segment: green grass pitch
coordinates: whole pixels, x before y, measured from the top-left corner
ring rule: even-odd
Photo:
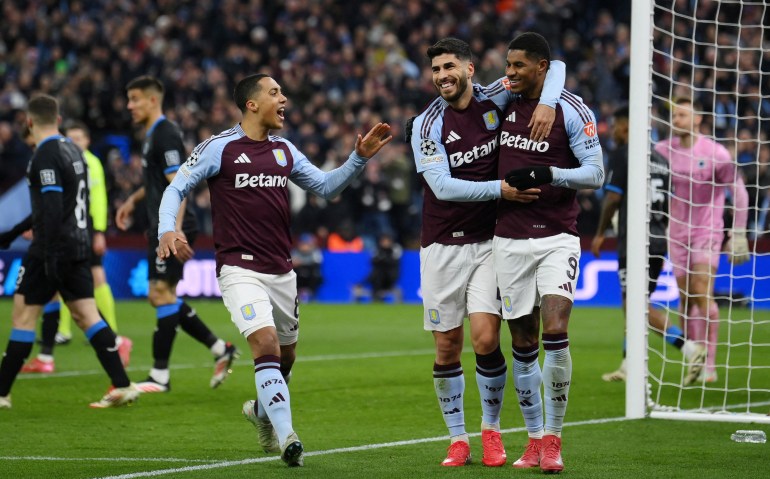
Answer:
[[[231,324],[221,301],[190,301],[217,335],[235,342],[243,352],[227,382],[214,391],[208,386],[214,360],[205,348],[180,331],[171,357],[171,393],[143,396],[130,408],[94,410],[86,406],[107,391],[108,383],[83,335],[56,350],[56,373],[48,376],[20,375],[13,388],[13,410],[0,410],[0,478],[102,478],[106,477],[223,478],[457,478],[536,477],[540,470],[514,470],[510,465],[522,451],[526,438],[510,377],[502,417],[508,465],[499,469],[482,467],[480,439],[476,434],[470,439],[474,460],[470,466],[450,469],[439,466],[448,443],[432,385],[433,341],[423,329],[420,305],[302,305],[299,351],[290,386],[294,425],[307,450],[304,468],[289,469],[274,455],[265,455],[257,446],[255,429],[240,415],[242,402],[255,396],[253,372],[245,342]],[[564,476],[574,478],[727,478],[766,477],[770,444],[737,444],[729,439],[735,429],[760,429],[770,432],[768,425],[656,420],[624,420],[624,383],[604,383],[599,376],[617,366],[622,335],[619,310],[576,308],[570,326],[573,377],[563,438]],[[143,380],[151,364],[151,339],[155,321],[153,310],[143,301],[117,303],[120,331],[135,341],[129,374],[134,381]],[[474,358],[467,341],[463,361],[466,374],[466,422],[469,433],[479,433],[480,409],[475,383]],[[4,350],[10,329],[11,301],[0,300],[0,345]],[[503,328],[503,351],[510,361],[510,334]],[[754,332],[754,340],[770,344],[770,331]],[[770,388],[766,372],[761,387]]]

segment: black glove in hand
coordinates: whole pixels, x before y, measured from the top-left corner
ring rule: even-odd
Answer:
[[[551,183],[553,180],[553,176],[550,167],[546,166],[533,166],[530,167],[515,169],[508,172],[505,176],[505,181],[511,186],[516,188],[521,191],[536,187],[540,185]]]
[[[60,280],[58,271],[57,260],[55,256],[51,255],[45,257],[45,274],[49,281],[55,282],[59,282]]]

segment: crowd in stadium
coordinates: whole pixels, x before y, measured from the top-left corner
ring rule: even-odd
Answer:
[[[603,148],[613,149],[607,123],[616,107],[629,99],[630,1],[572,0],[435,2],[402,0],[376,2],[224,0],[117,2],[102,0],[3,2],[0,34],[0,193],[22,178],[31,152],[22,139],[25,103],[34,92],[50,93],[60,99],[64,119],[82,120],[91,128],[92,150],[103,160],[110,185],[110,205],[112,213],[141,182],[141,159],[126,103],[125,84],[142,73],[159,76],[167,87],[165,114],[182,127],[187,148],[240,121],[240,113],[231,100],[234,83],[248,74],[265,71],[278,80],[289,100],[286,125],[278,134],[297,144],[316,165],[328,168],[345,160],[352,148],[351,139],[381,120],[391,124],[395,140],[367,167],[366,173],[337,200],[327,203],[297,190],[292,199],[296,234],[313,233],[324,245],[331,232],[353,238],[363,235],[364,244],[374,245],[380,233],[392,233],[406,248],[418,245],[421,188],[401,126],[436,96],[425,55],[427,47],[445,35],[468,39],[476,56],[476,82],[486,84],[504,74],[506,46],[516,33],[534,29],[549,39],[553,57],[567,62],[567,89],[580,95],[594,111]],[[663,55],[654,55],[656,95],[669,95],[665,76],[688,75],[693,67],[701,88],[697,93],[706,110],[716,112],[703,127],[732,150],[746,171],[754,205],[761,205],[767,196],[769,152],[767,126],[757,119],[770,117],[769,82],[760,82],[770,66],[770,49],[760,54],[762,29],[740,29],[704,23],[672,22],[672,15],[659,12],[655,26],[690,40],[740,34],[741,49],[698,46],[691,52],[692,41],[655,46],[681,60],[663,64]],[[580,192],[580,231],[590,236],[596,229],[601,192]],[[194,203],[205,230],[210,227],[208,192],[203,184],[194,194]],[[715,95],[710,88],[737,84],[741,95]],[[744,20],[761,25],[762,8],[742,13]],[[696,17],[718,7],[718,2],[700,1]],[[654,125],[653,139],[667,136],[665,124]],[[141,233],[147,224],[137,217],[131,231]],[[687,10],[690,2],[677,2],[677,6]],[[720,14],[733,15],[725,6]]]

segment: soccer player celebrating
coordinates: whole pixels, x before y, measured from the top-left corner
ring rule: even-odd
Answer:
[[[627,203],[625,192],[628,187],[628,164],[629,112],[627,105],[616,110],[613,116],[612,134],[616,147],[609,163],[604,195],[599,223],[590,247],[595,256],[599,257],[605,234],[615,213],[619,209],[617,242],[618,254],[618,273],[620,282],[624,316],[626,311],[626,266],[627,262],[626,245]],[[649,185],[651,196],[651,213],[649,223],[648,271],[650,279],[648,283],[648,295],[654,293],[667,249],[668,203],[670,177],[668,163],[660,154],[652,152]],[[706,354],[704,348],[693,341],[685,338],[679,326],[669,323],[665,314],[650,304],[648,308],[648,318],[653,330],[663,335],[666,341],[682,351],[688,362],[688,370],[687,377],[697,377],[703,366]],[[619,370],[601,375],[604,381],[624,381],[626,377],[625,346],[624,340],[623,357]]]
[[[581,249],[576,224],[579,207],[576,201],[576,189],[599,188],[603,181],[603,162],[593,114],[575,94],[564,91],[558,101],[555,123],[546,141],[531,141],[527,127],[543,88],[546,73],[551,62],[549,45],[541,35],[529,32],[518,36],[508,45],[506,73],[510,90],[521,95],[520,101],[512,102],[505,112],[500,139],[499,175],[518,190],[539,189],[538,198],[530,203],[499,202],[493,243],[494,263],[503,306],[502,313],[512,334],[514,384],[530,439],[524,454],[513,466],[522,468],[539,466],[544,472],[557,473],[563,469],[561,454],[561,432],[567,405],[572,366],[567,332],[577,279]],[[542,339],[545,351],[545,360],[541,371],[538,360],[541,313],[543,326]],[[544,402],[541,398],[541,382],[544,386]],[[546,416],[543,422],[543,401]]]
[[[481,399],[482,423],[483,465],[502,466],[507,462],[499,425],[507,373],[505,358],[500,348],[500,307],[492,262],[492,238],[495,224],[496,200],[532,201],[533,191],[521,192],[499,180],[497,175],[498,139],[503,107],[515,97],[505,88],[502,79],[485,88],[471,83],[474,71],[470,46],[457,38],[445,38],[428,48],[427,55],[431,61],[433,83],[439,94],[407,128],[418,172],[425,183],[420,258],[425,330],[433,332],[436,354],[433,370],[434,387],[451,440],[443,466],[463,466],[471,461],[469,439],[465,426],[463,401],[465,382],[460,360],[463,347],[465,315],[469,318],[473,348],[476,355],[476,380]],[[553,121],[554,106],[563,87],[564,67],[556,73],[551,90],[543,95],[542,117],[533,117],[532,137],[540,139],[547,135]]]
[[[278,83],[267,74],[255,74],[242,79],[234,90],[234,101],[244,115],[241,123],[198,145],[164,193],[160,208],[160,236],[159,257],[163,260],[180,253],[188,240],[175,229],[180,205],[190,190],[203,179],[207,180],[211,193],[213,232],[216,249],[216,269],[223,300],[234,322],[249,344],[254,361],[257,401],[247,401],[242,409],[247,419],[257,427],[261,446],[267,451],[281,450],[281,459],[290,466],[303,466],[303,446],[293,428],[289,392],[287,385],[295,358],[299,324],[299,308],[295,273],[292,269],[288,180],[309,191],[328,199],[338,195],[364,168],[368,160],[392,139],[388,124],[378,123],[363,137],[359,134],[353,152],[345,163],[336,169],[325,173],[318,169],[289,141],[269,132],[283,126],[287,101]]]
[[[717,380],[715,362],[718,339],[719,311],[713,296],[713,281],[716,274],[724,236],[724,223],[723,216],[726,192],[730,190],[734,203],[733,228],[725,248],[733,265],[741,264],[749,259],[746,229],[748,214],[748,194],[734,162],[725,147],[698,133],[702,117],[691,99],[681,98],[674,101],[671,120],[672,137],[657,144],[655,150],[669,160],[672,177],[672,186],[670,208],[669,243],[670,259],[680,292],[679,312],[684,319],[685,337],[707,345],[706,367],[698,375],[688,374],[684,379],[685,385],[699,380],[712,383]]]
[[[175,229],[187,238],[187,243],[180,246],[178,255],[167,259],[159,259],[157,254],[158,238],[158,210],[164,189],[175,176],[185,156],[181,133],[177,125],[166,119],[162,112],[164,85],[155,77],[143,76],[131,81],[127,86],[128,105],[133,121],[143,129],[145,135],[142,147],[144,185],[132,194],[116,213],[116,225],[123,230],[128,229],[136,203],[144,199],[149,220],[148,247],[149,302],[156,309],[157,325],[153,338],[153,366],[146,380],[136,385],[143,393],[168,392],[170,388],[169,358],[178,327],[207,347],[215,358],[214,372],[209,385],[216,389],[229,375],[232,361],[237,358],[239,353],[233,345],[218,338],[203,322],[192,307],[177,297],[176,286],[183,276],[183,263],[193,257],[192,245],[197,232],[195,216],[184,201]]]
[[[26,358],[30,354],[35,337],[35,325],[43,307],[58,291],[93,347],[102,366],[111,379],[112,387],[102,399],[89,405],[95,408],[105,408],[126,405],[136,400],[140,392],[129,380],[117,351],[116,335],[100,316],[93,298],[93,278],[90,267],[91,240],[87,222],[88,194],[87,171],[81,151],[70,141],[60,135],[58,129],[59,120],[58,103],[55,98],[44,94],[29,100],[27,123],[37,147],[29,165],[28,176],[31,198],[33,239],[19,273],[12,314],[13,326],[8,344],[0,366],[0,408],[11,408],[11,387]]]

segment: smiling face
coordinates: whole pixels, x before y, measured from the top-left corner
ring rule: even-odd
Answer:
[[[246,102],[247,108],[256,114],[262,126],[270,130],[282,128],[284,123],[286,106],[288,99],[282,92],[280,85],[272,77],[264,77],[258,81],[259,89],[255,95]]]
[[[548,61],[544,59],[538,60],[528,57],[526,51],[522,50],[508,50],[506,61],[506,66],[505,73],[510,83],[510,90],[514,93],[519,94],[526,98],[539,98],[542,88],[548,66]]]
[[[455,54],[446,53],[435,56],[431,61],[432,75],[433,82],[438,92],[444,100],[451,104],[457,103],[469,90],[469,84],[474,72],[474,67],[472,63],[468,61],[462,61]]]

